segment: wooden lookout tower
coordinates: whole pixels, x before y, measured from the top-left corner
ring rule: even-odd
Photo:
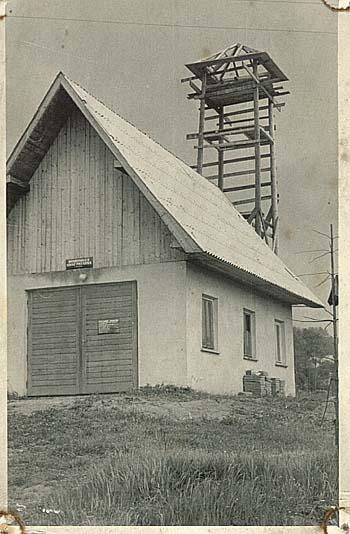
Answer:
[[[262,52],[237,43],[207,58],[186,65],[193,75],[180,81],[188,82],[192,92],[188,95],[189,99],[200,100],[198,132],[188,134],[187,139],[197,139],[197,162],[194,168],[228,195],[234,206],[238,208],[247,221],[255,227],[255,231],[278,253],[278,200],[274,136],[275,136],[274,113],[275,107],[279,112],[285,104],[279,97],[290,93],[283,90],[281,83],[289,80],[266,52]]]

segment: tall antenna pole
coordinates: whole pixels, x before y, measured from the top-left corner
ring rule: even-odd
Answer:
[[[331,273],[331,283],[332,305],[332,313],[333,335],[334,351],[335,373],[335,410],[336,414],[335,425],[335,439],[337,448],[339,444],[339,390],[338,383],[339,385],[338,376],[338,346],[337,323],[337,312],[336,291],[337,293],[336,284],[336,278],[334,262],[334,243],[333,226],[331,223],[330,228],[330,251]]]

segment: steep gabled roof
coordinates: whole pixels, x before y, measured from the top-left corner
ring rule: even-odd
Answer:
[[[74,82],[60,73],[52,85],[33,119],[8,160],[8,173],[18,181],[26,185],[36,168],[40,154],[44,154],[50,142],[49,137],[54,134],[58,126],[47,125],[47,121],[53,117],[57,108],[60,124],[66,113],[62,107],[62,98],[69,109],[73,102],[99,134],[114,155],[169,228],[190,259],[222,272],[233,278],[291,304],[299,303],[315,307],[323,307],[322,303],[285,265],[257,235],[220,190],[171,153],[107,107]],[[67,95],[71,102],[67,104]]]

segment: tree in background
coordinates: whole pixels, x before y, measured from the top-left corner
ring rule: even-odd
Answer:
[[[298,328],[296,326],[293,330],[294,334],[295,370],[296,386],[297,390],[302,390],[313,391],[319,389],[327,389],[330,377],[335,368],[334,363],[334,350],[333,339],[323,328]]]

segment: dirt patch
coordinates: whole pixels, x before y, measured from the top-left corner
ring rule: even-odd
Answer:
[[[221,419],[229,415],[232,408],[232,400],[223,397],[221,400],[204,398],[205,399],[186,400],[151,398],[144,399],[138,396],[132,396],[125,394],[112,395],[102,396],[95,401],[96,406],[101,406],[101,409],[108,409],[117,407],[127,411],[137,411],[151,416],[160,417],[167,416],[178,420],[187,419],[200,419],[204,418],[215,419]],[[28,399],[11,400],[8,404],[8,410],[10,417],[19,414],[28,416],[36,412],[44,411],[48,409],[59,409],[68,408],[79,402],[86,402],[87,396],[75,396],[73,397],[47,397]]]

